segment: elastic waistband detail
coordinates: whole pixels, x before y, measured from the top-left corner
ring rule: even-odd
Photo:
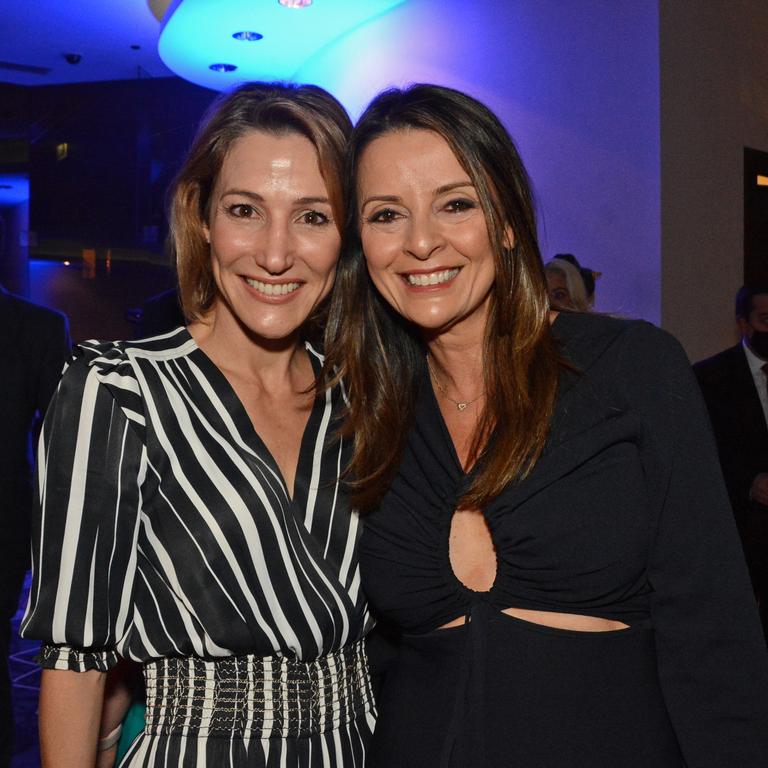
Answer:
[[[307,662],[285,657],[236,656],[212,660],[196,657],[164,658],[144,664],[144,673],[147,695],[146,732],[150,734],[170,734],[256,738],[299,738],[332,730],[374,709],[368,665],[362,640],[319,658]]]

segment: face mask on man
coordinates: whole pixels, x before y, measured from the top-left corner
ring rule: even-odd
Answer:
[[[768,331],[753,330],[752,334],[748,339],[749,346],[756,355],[768,361]]]

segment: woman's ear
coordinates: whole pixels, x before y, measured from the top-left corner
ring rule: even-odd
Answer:
[[[515,238],[514,233],[510,225],[506,225],[504,231],[504,238],[503,242],[504,248],[510,251],[514,250],[515,242]]]
[[[207,243],[210,244],[211,240],[210,235],[210,230],[208,224],[204,222],[201,227],[203,235]]]

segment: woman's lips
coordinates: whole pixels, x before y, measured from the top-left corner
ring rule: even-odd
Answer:
[[[257,279],[246,276],[242,276],[243,280],[249,287],[252,293],[256,294],[259,298],[272,301],[290,300],[297,292],[302,287],[303,283],[299,281],[292,281],[270,282]]]
[[[443,287],[453,281],[460,271],[460,268],[443,268],[425,272],[423,271],[402,273],[402,277],[409,287],[418,289]]]

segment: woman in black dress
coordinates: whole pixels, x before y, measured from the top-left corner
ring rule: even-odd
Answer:
[[[105,674],[121,656],[142,662],[147,691],[147,724],[121,764],[125,767],[363,766],[374,715],[362,638],[370,622],[359,584],[358,525],[338,481],[348,443],[328,440],[343,398],[340,388],[318,393],[313,386],[323,362],[306,335],[334,281],[343,212],[340,177],[350,122],[339,102],[316,87],[249,84],[222,98],[205,122],[176,181],[172,201],[172,221],[182,301],[190,325],[150,339],[133,342],[86,342],[78,347],[45,420],[40,449],[40,507],[34,546],[34,583],[22,633],[42,640],[41,742],[44,766],[93,766]]]
[[[369,511],[360,548],[363,583],[375,612],[400,632],[400,651],[384,684],[372,754],[375,768],[419,767],[620,768],[758,768],[768,761],[768,662],[706,416],[687,359],[673,338],[648,323],[583,314],[550,312],[526,173],[505,129],[488,109],[466,95],[445,88],[421,85],[383,93],[367,108],[353,134],[349,165],[351,189],[350,247],[340,263],[328,328],[327,361],[348,384],[351,406],[343,435],[355,438],[352,467],[357,504]]]

